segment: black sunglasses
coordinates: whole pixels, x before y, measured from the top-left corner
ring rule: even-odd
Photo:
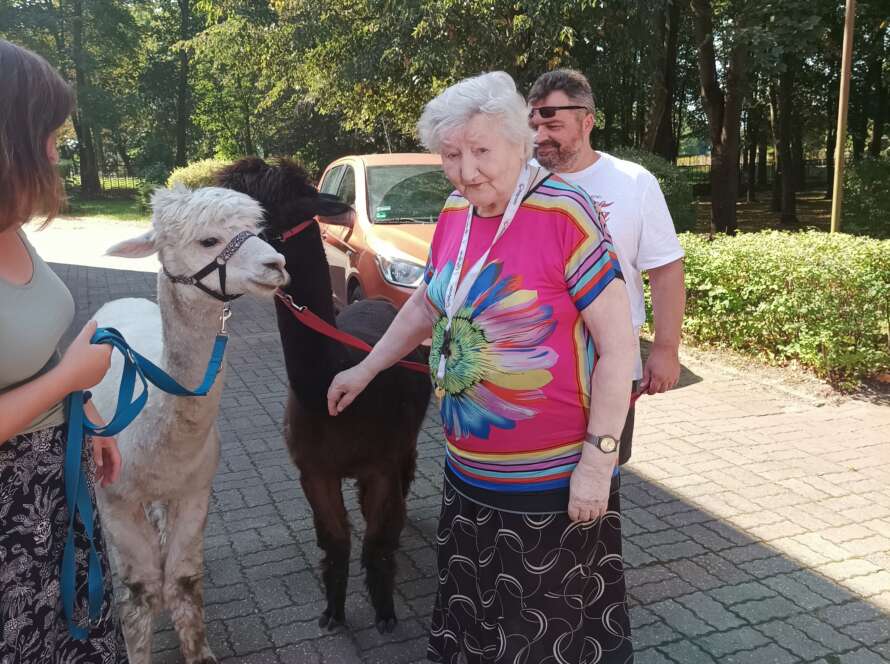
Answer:
[[[558,110],[590,110],[586,106],[576,105],[565,105],[561,106],[550,106],[534,107],[529,110],[529,119],[532,119],[535,113],[539,113],[541,117],[546,119],[553,118]]]

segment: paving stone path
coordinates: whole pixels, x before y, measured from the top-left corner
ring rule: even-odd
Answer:
[[[638,664],[688,664],[718,662],[729,664],[876,664],[890,661],[890,407],[852,401],[830,405],[764,385],[725,367],[685,359],[682,386],[668,394],[639,400],[634,457],[623,473],[624,551]],[[206,612],[211,645],[224,662],[265,663],[423,662],[434,583],[434,537],[441,485],[442,441],[436,413],[431,410],[420,437],[417,475],[408,500],[408,519],[398,559],[397,611],[401,621],[394,635],[380,636],[372,626],[373,613],[363,588],[358,551],[363,524],[351,485],[346,489],[355,533],[347,608],[349,628],[329,635],[316,622],[323,598],[311,515],[282,442],[280,429],[285,391],[285,373],[271,303],[245,298],[235,303],[226,391],[219,420],[223,449],[206,532]],[[56,242],[47,230],[43,239],[55,268],[76,296],[79,324],[108,299],[125,296],[154,297],[155,274],[104,266],[101,258],[82,260],[105,249],[108,234],[93,237],[79,248]],[[155,639],[156,663],[182,662],[169,620],[160,620]],[[71,232],[64,221],[56,233]]]

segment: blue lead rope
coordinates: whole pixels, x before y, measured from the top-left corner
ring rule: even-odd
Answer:
[[[103,578],[94,538],[94,516],[85,472],[81,462],[85,437],[93,435],[105,437],[117,435],[136,418],[147,402],[149,381],[164,392],[178,396],[205,396],[214,384],[221,367],[228,338],[223,328],[216,338],[210,359],[202,384],[193,391],[182,386],[155,364],[132,349],[117,330],[110,328],[98,328],[90,342],[94,344],[110,344],[124,355],[124,365],[115,414],[105,426],[94,425],[84,414],[84,393],[79,391],[69,395],[66,404],[68,426],[64,476],[69,522],[61,569],[61,589],[63,608],[70,632],[75,639],[83,640],[88,637],[88,630],[78,626],[74,620],[76,565],[74,538],[75,515],[79,513],[84,532],[89,542],[88,570],[87,577],[90,626],[96,626],[100,622],[103,597]],[[137,376],[143,386],[140,394],[134,399]]]

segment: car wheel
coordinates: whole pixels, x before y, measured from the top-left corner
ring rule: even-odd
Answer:
[[[351,304],[365,298],[365,295],[360,284],[355,283],[349,288],[348,299],[348,304]]]

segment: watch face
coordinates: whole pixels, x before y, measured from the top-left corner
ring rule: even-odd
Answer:
[[[602,451],[608,453],[614,452],[618,446],[618,441],[614,438],[610,436],[601,436],[599,442],[599,446]]]

